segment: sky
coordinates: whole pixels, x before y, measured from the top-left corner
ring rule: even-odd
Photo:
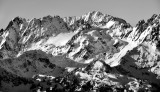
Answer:
[[[11,20],[17,16],[28,19],[36,18],[40,18],[48,15],[55,16],[53,15],[58,15],[62,17],[75,16],[80,16],[89,12],[95,11],[99,11],[103,13],[103,14],[107,14],[124,19],[125,20],[133,26],[140,20],[144,19],[145,20],[149,18],[154,14],[160,14],[160,0],[0,0],[0,29],[2,28],[6,28],[6,27]]]

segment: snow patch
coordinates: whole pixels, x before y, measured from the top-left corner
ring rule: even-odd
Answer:
[[[45,44],[52,44],[56,46],[62,46],[66,45],[66,43],[76,34],[72,32],[70,33],[61,33],[59,34],[55,37],[50,37]]]
[[[100,28],[109,28],[115,24],[115,22],[114,21],[110,21],[104,26]]]

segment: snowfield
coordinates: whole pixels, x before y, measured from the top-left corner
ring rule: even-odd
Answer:
[[[76,34],[72,32],[70,33],[61,33],[56,36],[57,37],[52,37],[48,38],[47,43],[46,41],[45,45],[50,44],[52,44],[56,46],[62,46],[66,45],[66,43]]]

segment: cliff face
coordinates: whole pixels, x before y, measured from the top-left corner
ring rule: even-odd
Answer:
[[[139,91],[154,91],[158,90],[160,81],[159,77],[160,75],[160,65],[159,61],[160,57],[159,51],[160,41],[160,15],[155,14],[149,19],[145,22],[144,20],[139,21],[137,25],[133,27],[123,19],[111,16],[112,15],[103,14],[100,12],[93,11],[79,17],[69,17],[61,18],[58,16],[47,16],[39,19],[33,18],[35,19],[28,20],[24,18],[17,17],[12,20],[6,28],[0,30],[0,77],[2,78],[1,83],[0,91],[9,92],[13,92],[12,89],[16,91],[14,92],[19,92],[21,86],[25,87],[26,92],[33,91],[47,90],[47,92],[51,90],[55,92],[59,90],[63,92],[85,91],[94,90],[98,92],[105,92],[102,90],[118,91],[122,92],[126,90]],[[19,85],[14,85],[16,79]]]

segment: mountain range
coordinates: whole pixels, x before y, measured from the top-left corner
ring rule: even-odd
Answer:
[[[66,17],[62,18],[58,15],[52,16],[49,15],[42,18],[25,19],[18,16],[11,20],[6,28],[0,30],[0,92],[158,92],[160,89],[160,15],[155,14],[148,19],[147,21],[141,20],[133,27],[123,19],[106,14],[97,11],[93,11],[83,15],[79,17]]]

